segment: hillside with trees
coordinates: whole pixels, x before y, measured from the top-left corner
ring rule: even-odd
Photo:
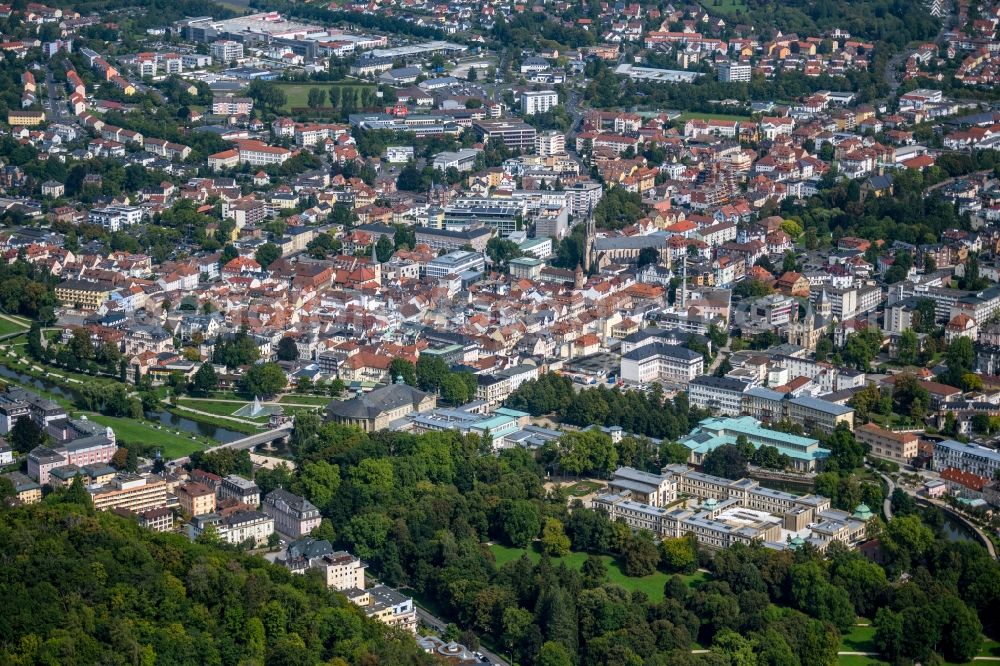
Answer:
[[[324,665],[432,664],[411,638],[367,618],[341,595],[328,590],[317,575],[295,575],[258,557],[248,557],[209,543],[193,543],[182,536],[148,532],[129,520],[109,513],[93,513],[85,489],[80,485],[51,495],[42,505],[0,511],[0,663],[13,665],[48,664],[67,666],[98,664],[175,665],[210,664],[307,666]]]

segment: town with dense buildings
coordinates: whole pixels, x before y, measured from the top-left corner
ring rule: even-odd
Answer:
[[[104,612],[97,632],[144,664],[173,651],[162,663],[470,663],[564,665],[700,663],[789,664],[961,663],[1000,658],[1000,245],[1000,4],[991,0],[789,2],[458,2],[156,2],[0,4],[0,506],[32,529],[74,531],[73,510],[122,539],[230,558],[248,593],[239,620],[215,619],[202,653]],[[30,635],[14,616],[0,622],[0,663],[112,663],[80,645],[71,659],[46,627]],[[176,586],[212,607],[233,594],[196,565]],[[2,528],[0,555],[13,562],[28,543]],[[378,647],[356,638],[363,616],[377,622]],[[933,628],[906,635],[933,608]],[[620,627],[609,608],[631,608]],[[95,559],[93,583],[109,575]]]

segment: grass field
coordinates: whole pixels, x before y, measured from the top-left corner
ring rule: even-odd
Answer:
[[[333,399],[327,396],[307,395],[296,395],[283,395],[278,401],[279,404],[293,404],[304,405],[325,406]]]
[[[22,326],[7,318],[0,318],[0,336],[4,335],[20,333],[24,332],[28,326]]]
[[[979,652],[979,657],[1000,657],[1000,642],[986,637],[984,637],[982,646]]]
[[[873,652],[877,651],[874,642],[875,627],[871,626],[855,626],[847,633],[842,636],[842,642],[840,651],[849,652]]]
[[[278,83],[275,85],[284,92],[287,98],[286,104],[282,110],[287,111],[295,107],[304,107],[308,106],[308,96],[310,88],[317,88],[326,92],[332,87],[362,89],[375,87],[367,84],[343,84],[327,82],[325,83]]]
[[[217,415],[230,417],[236,411],[244,405],[231,402],[214,401],[206,400],[187,400],[181,397],[178,401],[178,405],[206,412]],[[256,417],[233,417],[256,422],[265,423],[269,420],[267,416],[260,416]],[[224,422],[219,425],[225,425]]]
[[[838,658],[838,664],[841,666],[864,666],[875,665],[885,663],[873,657],[858,655],[840,655]]]
[[[111,417],[98,414],[87,413],[88,419],[105,426],[109,426],[113,428],[119,444],[126,447],[133,442],[158,447],[165,458],[170,459],[189,455],[195,451],[202,450],[217,443],[203,438],[192,439],[188,436],[181,436],[165,430],[159,430],[155,426],[144,421],[138,421],[127,418]]]
[[[691,111],[683,111],[677,119],[681,124],[689,120],[698,119],[730,120],[741,121],[746,121],[751,120],[750,116],[733,114],[707,113]]]
[[[575,484],[574,484],[567,489],[569,494],[575,497],[582,497],[597,491],[604,486],[600,484],[589,481],[581,481]]]
[[[616,558],[607,555],[600,556],[607,566],[609,582],[631,591],[640,590],[644,592],[656,603],[664,598],[664,587],[671,575],[659,571],[646,577],[630,577],[625,574]],[[495,544],[489,546],[498,566],[518,559],[525,553],[535,562],[541,559],[541,555],[535,548],[527,549],[511,548]],[[589,554],[574,552],[562,558],[551,558],[554,563],[564,563],[569,567],[579,570]],[[697,586],[709,578],[706,573],[700,572],[694,574],[681,576],[690,586]]]

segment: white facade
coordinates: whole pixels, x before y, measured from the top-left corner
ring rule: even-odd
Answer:
[[[684,385],[704,373],[704,360],[702,355],[684,347],[659,343],[652,343],[633,350],[623,356],[621,362],[621,377],[625,382],[644,384],[654,382],[661,382],[674,385]]]
[[[544,91],[531,91],[522,93],[521,100],[521,107],[523,115],[532,115],[538,113],[543,113],[558,105],[558,93],[550,90]]]
[[[89,216],[89,221],[94,224],[101,226],[112,232],[118,231],[122,228],[137,224],[142,220],[143,212],[142,208],[131,206],[110,206],[103,208],[96,208],[90,211]]]
[[[689,401],[691,405],[702,409],[706,409],[718,414],[737,415],[741,413],[743,394],[747,386],[735,379],[701,376],[692,381],[689,385]]]
[[[554,155],[559,155],[565,153],[565,135],[560,132],[554,131],[548,131],[537,134],[535,140],[535,152],[542,157],[546,157]]]
[[[222,40],[210,44],[210,52],[212,57],[225,63],[242,58],[244,54],[243,44],[232,40]]]
[[[721,82],[749,82],[751,79],[751,65],[747,63],[723,63],[718,68],[718,80]]]
[[[393,164],[403,163],[404,164],[414,159],[414,148],[411,146],[388,146],[386,149],[386,161]]]

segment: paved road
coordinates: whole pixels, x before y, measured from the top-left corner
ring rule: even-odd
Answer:
[[[899,69],[905,61],[914,51],[913,49],[905,49],[894,55],[887,61],[884,72],[884,79],[890,90],[888,97],[893,98],[901,84]],[[941,17],[941,24],[938,34],[932,39],[926,41],[936,43],[940,42],[945,32],[950,29],[952,15],[949,13]]]
[[[879,476],[886,482],[886,496],[884,500],[883,511],[886,520],[891,520],[893,516],[891,504],[891,497],[896,487],[894,481],[885,474],[879,472]]]
[[[60,92],[55,82],[51,68],[46,68],[45,82],[47,90],[46,108],[49,119],[60,121],[64,121],[69,118],[68,112],[60,97]]]
[[[419,606],[415,606],[418,619],[426,626],[439,633],[444,631],[448,624],[445,620],[438,618]],[[481,646],[479,650],[491,663],[500,666],[509,666],[509,662],[505,659]]]
[[[709,376],[713,375],[724,359],[728,357],[730,351],[728,341],[726,345],[718,349],[714,360],[710,367],[705,370],[704,374]]]

